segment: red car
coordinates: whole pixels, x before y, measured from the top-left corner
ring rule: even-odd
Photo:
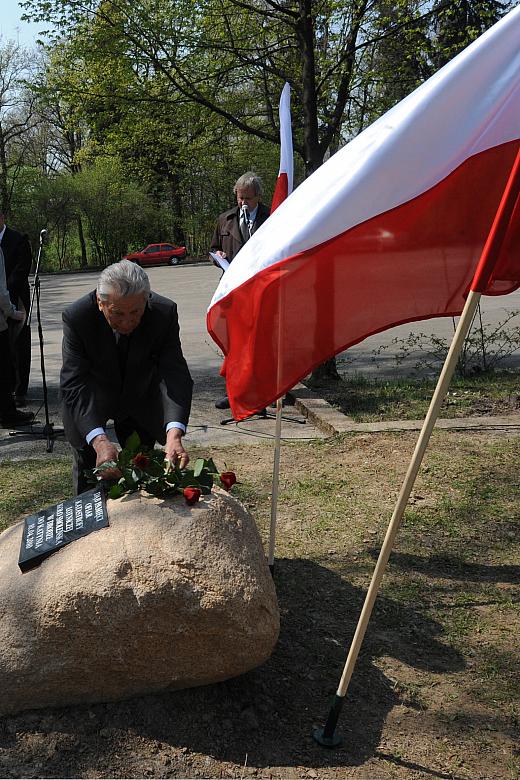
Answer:
[[[177,265],[187,256],[186,247],[178,247],[172,244],[166,243],[160,244],[151,244],[147,246],[141,251],[133,253],[129,253],[122,258],[136,263],[141,266],[165,264]]]

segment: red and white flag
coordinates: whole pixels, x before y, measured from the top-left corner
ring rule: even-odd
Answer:
[[[279,106],[280,138],[280,167],[271,204],[271,214],[282,203],[293,190],[293,152],[291,118],[290,107],[290,85],[286,82],[281,94]]]
[[[520,142],[520,9],[519,5],[447,65],[333,156],[288,197],[250,239],[222,278],[207,313],[208,330],[226,355],[226,380],[233,416],[239,420],[274,401],[320,363],[368,336],[398,324],[427,318],[460,314],[481,253],[496,212]],[[488,293],[503,294],[520,287],[520,206],[517,202]]]

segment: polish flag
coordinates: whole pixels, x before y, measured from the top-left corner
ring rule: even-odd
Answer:
[[[293,150],[290,105],[290,85],[286,82],[281,94],[279,106],[280,136],[280,167],[271,205],[271,214],[282,203],[293,190]]]
[[[460,314],[520,144],[520,6],[516,7],[447,65],[328,160],[287,198],[253,235],[222,278],[207,312],[208,330],[226,356],[226,380],[233,416],[239,420],[274,401],[322,362],[370,335],[404,322]],[[520,287],[520,204],[516,204],[487,293],[504,294]]]

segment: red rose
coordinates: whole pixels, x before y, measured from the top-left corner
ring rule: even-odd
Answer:
[[[231,488],[237,481],[235,473],[231,471],[227,471],[220,474],[220,480],[225,490],[229,491]]]
[[[138,453],[131,461],[133,465],[141,469],[145,469],[149,465],[150,461],[149,457],[142,453]]]
[[[201,490],[196,487],[187,487],[183,489],[183,494],[187,504],[189,505],[193,505],[199,501],[201,494]]]

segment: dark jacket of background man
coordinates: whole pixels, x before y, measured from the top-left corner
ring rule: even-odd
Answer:
[[[166,441],[165,427],[171,420],[187,425],[190,411],[193,384],[181,347],[176,303],[157,294],[151,293],[148,305],[139,324],[130,336],[129,350],[123,378],[119,367],[116,343],[113,331],[98,306],[95,290],[69,306],[63,313],[63,363],[60,380],[63,421],[67,439],[74,448],[84,448],[86,434],[98,427],[104,427],[108,419],[113,419],[116,423],[129,418],[136,421],[149,435],[162,444]]]
[[[27,236],[7,226],[0,243],[4,256],[7,287],[13,304],[20,309],[19,301],[21,301],[27,314],[29,313],[31,293],[28,278],[31,270],[32,260],[31,248]],[[30,329],[26,321],[17,338],[14,347],[14,360],[16,373],[15,396],[21,398],[25,397],[28,389],[31,359],[31,342]],[[0,214],[0,231],[3,224],[3,218]]]
[[[236,206],[219,215],[211,243],[210,249],[213,253],[219,250],[225,252],[227,258],[230,263],[245,243],[240,231],[239,221],[240,209]],[[252,230],[252,234],[266,221],[270,214],[269,208],[259,201]]]

